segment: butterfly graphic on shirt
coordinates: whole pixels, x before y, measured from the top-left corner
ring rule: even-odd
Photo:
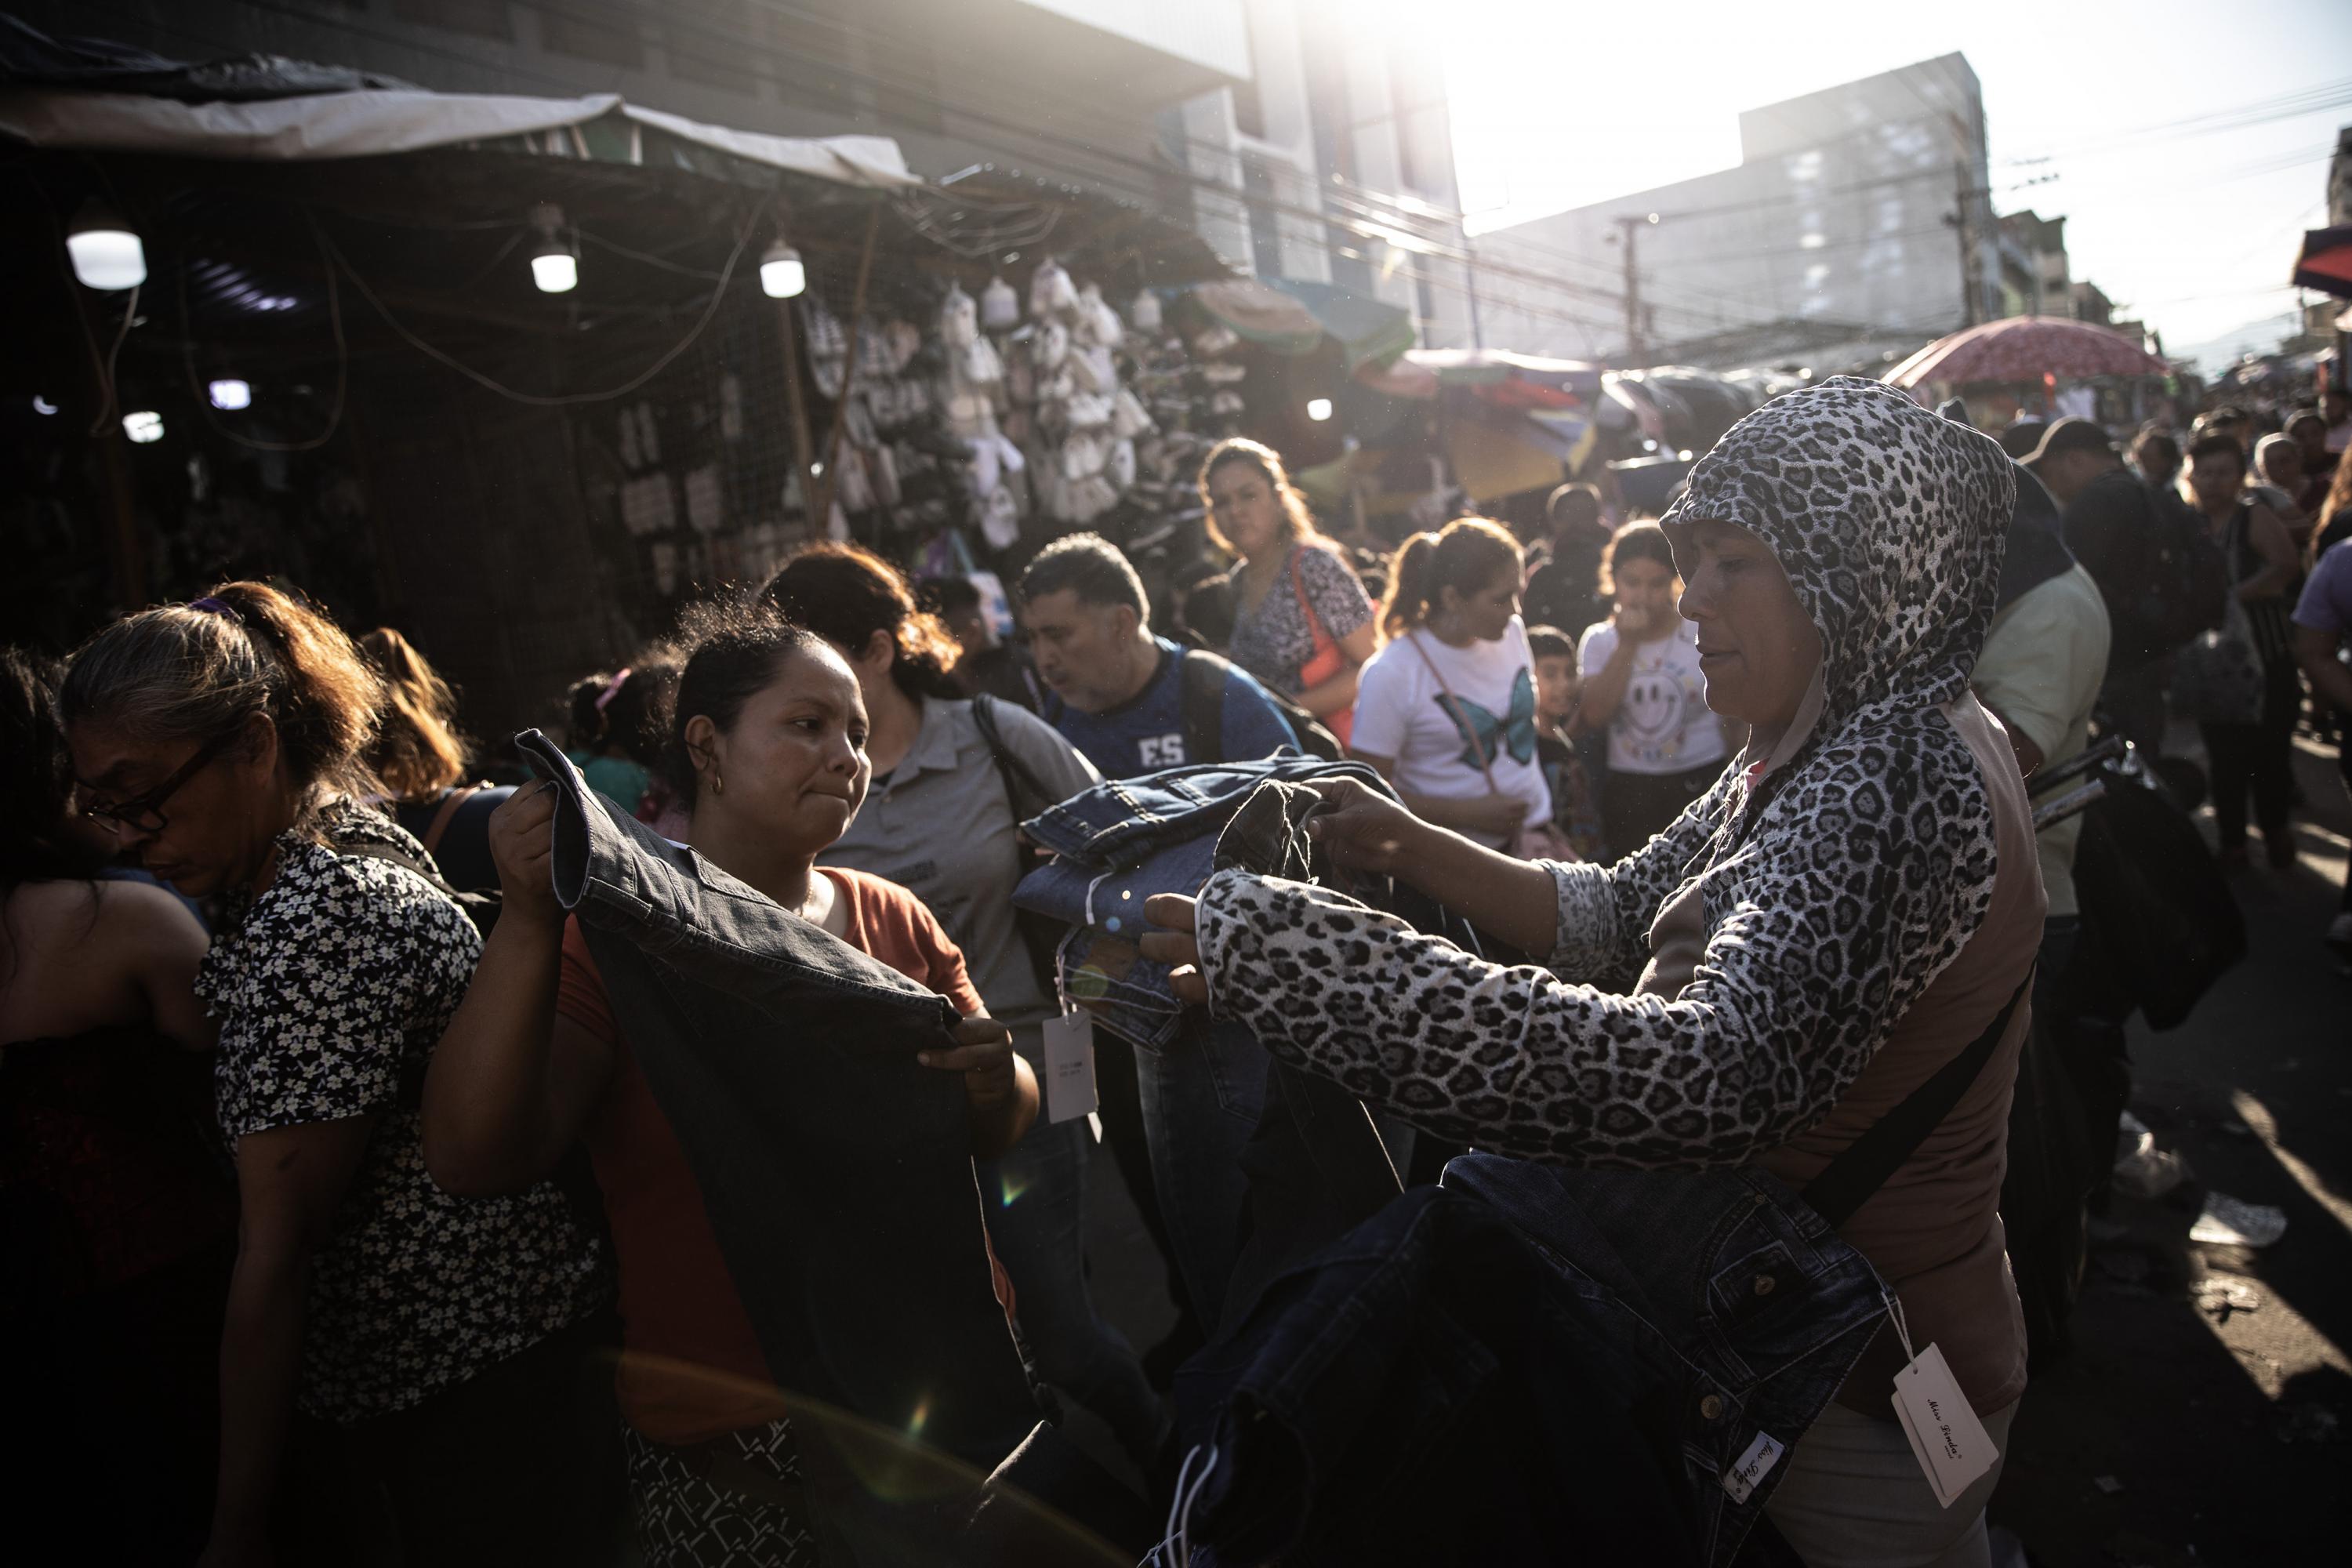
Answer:
[[[1435,699],[1466,744],[1458,760],[1470,768],[1483,768],[1505,754],[1523,763],[1531,762],[1537,750],[1536,696],[1530,671],[1523,666],[1515,676],[1507,713],[1498,718],[1492,710],[1473,700],[1457,697],[1450,700],[1442,695]]]

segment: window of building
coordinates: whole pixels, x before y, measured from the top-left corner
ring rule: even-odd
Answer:
[[[746,96],[756,95],[759,76],[753,67],[766,52],[754,47],[759,32],[758,18],[746,0],[701,0],[688,20],[665,21],[663,37],[668,69],[677,79]]]
[[[643,50],[634,18],[624,13],[614,14],[608,21],[588,14],[589,7],[579,0],[572,0],[562,8],[541,8],[538,20],[541,42],[546,49],[618,68],[639,69],[645,65]]]
[[[1265,138],[1263,101],[1256,82],[1253,80],[1234,85],[1229,89],[1235,130],[1244,135],[1261,140]]]
[[[503,4],[485,4],[480,0],[394,0],[392,15],[397,20],[498,41],[510,41],[513,37],[507,6]]]

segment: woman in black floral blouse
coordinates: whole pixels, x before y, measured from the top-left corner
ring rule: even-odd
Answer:
[[[1219,443],[1205,458],[1197,479],[1213,542],[1235,557],[1236,618],[1226,655],[1262,682],[1304,708],[1347,742],[1350,735],[1359,672],[1377,647],[1372,603],[1337,545],[1318,532],[1304,499],[1292,484],[1277,454],[1257,442],[1234,437]]]
[[[337,1425],[356,1463],[392,1493],[406,1561],[435,1563],[589,1560],[594,1430],[574,1405],[590,1323],[608,1295],[600,1244],[550,1184],[494,1202],[455,1199],[432,1184],[420,1153],[417,1092],[431,1049],[467,989],[481,944],[464,910],[411,866],[430,867],[419,846],[386,818],[353,804],[371,785],[361,762],[381,697],[374,676],[334,625],[265,584],[233,583],[190,605],[150,609],[104,629],[74,658],[60,700],[84,810],[184,895],[219,899],[227,911],[195,982],[220,1028],[215,1098],[240,1181],[240,1238],[222,1348],[222,1458],[207,1565],[271,1562],[273,1495],[296,1410]]]

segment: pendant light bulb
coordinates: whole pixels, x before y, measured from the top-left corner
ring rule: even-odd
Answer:
[[[550,293],[566,293],[576,288],[578,280],[578,258],[575,247],[562,237],[563,220],[561,208],[553,204],[540,204],[531,208],[530,224],[541,237],[530,260],[534,282],[540,290]]]
[[[142,243],[138,234],[112,210],[94,199],[86,202],[68,228],[66,243],[76,279],[86,287],[98,290],[119,291],[140,286],[146,280],[147,269]]]
[[[764,295],[773,299],[790,299],[803,295],[806,287],[805,267],[798,251],[780,238],[772,243],[764,253],[760,268],[761,285]]]

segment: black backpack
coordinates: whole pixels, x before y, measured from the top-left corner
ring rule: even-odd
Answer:
[[[1226,762],[1223,752],[1223,711],[1227,681],[1236,668],[1220,655],[1198,649],[1186,649],[1180,657],[1180,700],[1188,763]],[[1335,734],[1310,713],[1273,689],[1260,687],[1286,721],[1305,753],[1328,762],[1343,761],[1347,752]]]
[[[2141,490],[2147,504],[2147,563],[2140,600],[2127,610],[2131,629],[2150,654],[2168,653],[2222,624],[2231,585],[2231,568],[2200,516],[2176,498],[2142,484]]]

